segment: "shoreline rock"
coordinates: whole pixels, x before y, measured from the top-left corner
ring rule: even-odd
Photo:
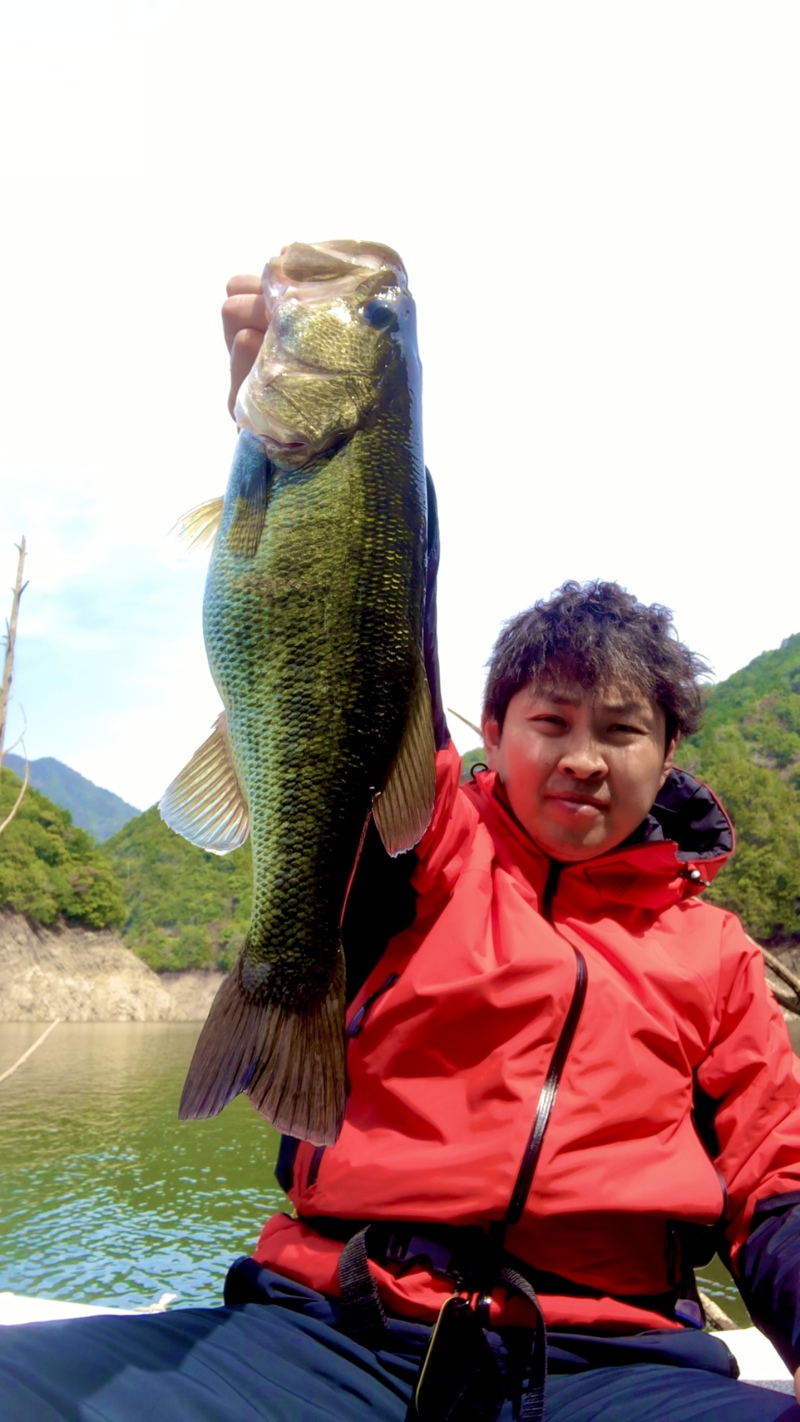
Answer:
[[[120,938],[108,929],[99,931],[74,926],[34,924],[21,914],[0,913],[0,1022],[51,1021],[55,1018],[75,1022],[106,1021],[200,1021],[204,1019],[224,974],[192,972],[158,975],[124,946]]]

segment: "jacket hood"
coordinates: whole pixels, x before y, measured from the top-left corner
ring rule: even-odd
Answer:
[[[709,787],[684,770],[673,768],[659,793],[649,815],[628,843],[669,841],[675,845],[677,858],[685,862],[704,861],[711,873],[716,873],[734,849],[735,837],[732,824],[726,812]],[[718,861],[717,868],[712,867]]]

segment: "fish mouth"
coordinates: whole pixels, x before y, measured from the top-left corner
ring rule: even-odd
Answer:
[[[252,382],[248,379],[242,384],[235,403],[234,416],[240,428],[248,429],[262,441],[268,458],[300,465],[315,452],[313,442],[303,438],[299,431],[280,420],[263,399],[263,393],[286,369],[291,369],[293,376],[301,371],[276,361],[271,378],[265,378],[264,368],[260,372],[259,391],[261,398],[255,402]],[[305,373],[312,377],[316,373],[309,370]]]
[[[342,239],[327,243],[293,243],[284,248],[279,256],[269,262],[264,272],[263,287],[268,316],[272,319],[277,303],[289,297],[301,300],[348,295],[372,274],[393,272],[397,287],[407,288],[407,275],[399,255],[391,248],[382,244]]]

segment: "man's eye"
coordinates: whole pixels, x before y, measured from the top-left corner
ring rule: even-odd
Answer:
[[[629,734],[638,735],[643,734],[641,729],[633,725],[622,723],[614,723],[609,729],[613,732],[619,732]]]

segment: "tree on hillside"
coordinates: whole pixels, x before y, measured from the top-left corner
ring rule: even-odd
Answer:
[[[800,942],[800,634],[794,634],[777,649],[766,652],[707,693],[703,728],[679,747],[679,763],[711,785],[732,818],[737,836],[737,852],[707,893],[711,900],[739,914],[749,932],[757,939],[778,947]]]
[[[168,829],[155,806],[131,821],[102,845],[122,888],[127,908],[123,932],[126,944],[156,971],[196,968],[227,968],[232,965],[249,927],[252,896],[252,866],[249,846],[222,857],[207,853]]]
[[[39,923],[50,924],[62,918],[94,928],[118,927],[124,919],[125,909],[121,893],[109,862],[87,833],[73,825],[69,814],[31,787],[5,831],[0,859],[0,907],[24,914]],[[10,770],[1,770],[0,775],[0,818],[7,815],[18,794],[20,781]]]

